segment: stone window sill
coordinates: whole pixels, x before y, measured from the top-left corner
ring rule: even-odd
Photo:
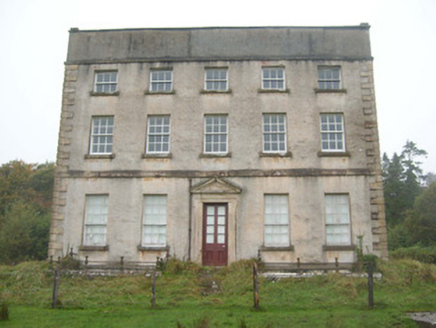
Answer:
[[[282,89],[284,90],[276,89],[258,89],[258,93],[279,93],[290,94],[290,90],[288,89]]]
[[[176,92],[174,90],[170,91],[152,91],[146,90],[144,93],[144,95],[174,95]]]
[[[349,153],[348,151],[342,152],[335,152],[319,151],[317,155],[319,156],[317,157],[351,157],[350,151]]]
[[[345,94],[347,93],[347,89],[320,89],[316,88],[314,89],[315,93],[340,93]]]
[[[292,158],[292,153],[289,151],[285,153],[275,153],[263,152],[259,152],[259,157],[272,157],[276,158],[279,157],[288,158]]]
[[[79,247],[79,251],[97,251],[104,252],[109,250],[109,246],[108,245],[104,246],[86,246],[84,245]]]
[[[162,247],[157,246],[153,247],[149,246],[142,246],[140,245],[136,248],[140,251],[164,251],[168,252],[169,250],[169,246],[160,246]]]
[[[200,91],[200,94],[212,94],[210,95],[217,94],[232,94],[232,90],[231,89],[225,90],[204,90],[204,89]]]
[[[97,92],[91,91],[90,94],[90,96],[97,97],[115,96],[119,96],[120,94],[120,92],[118,91],[111,93]]]
[[[171,159],[172,157],[172,153],[161,153],[163,154],[158,153],[154,154],[150,154],[144,153],[146,154],[142,154],[142,158],[145,159]]]
[[[323,245],[323,251],[354,251],[356,250],[356,246],[354,245]]]
[[[294,246],[292,245],[284,247],[280,247],[262,246],[260,247],[260,251],[265,252],[270,252],[287,251],[294,251]]]
[[[83,157],[86,159],[109,159],[111,160],[115,158],[115,154],[100,154],[102,155],[96,154],[87,154]]]
[[[222,153],[224,154],[216,153],[201,153],[199,154],[199,158],[228,158],[232,157],[232,155],[229,151],[229,153]]]

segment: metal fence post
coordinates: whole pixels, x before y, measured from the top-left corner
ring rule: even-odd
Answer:
[[[374,307],[373,285],[373,264],[372,262],[368,262],[368,304],[371,309]]]
[[[156,271],[154,271],[152,277],[152,295],[151,304],[152,308],[155,308],[156,302]]]
[[[52,308],[55,309],[57,305],[58,299],[58,292],[60,281],[60,267],[59,262],[58,262],[54,271],[54,282],[53,293],[53,297]]]
[[[257,311],[259,308],[259,299],[258,280],[258,272],[257,263],[255,262],[253,262],[253,282],[254,300],[254,307]]]

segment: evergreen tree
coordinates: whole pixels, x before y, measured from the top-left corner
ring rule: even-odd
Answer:
[[[403,192],[404,194],[403,198],[405,203],[405,207],[408,209],[412,208],[416,197],[421,193],[422,189],[421,181],[423,181],[422,169],[420,168],[421,162],[416,159],[419,157],[428,155],[426,151],[421,149],[418,149],[415,143],[408,140],[404,146],[401,154],[403,167],[404,167],[404,188]]]
[[[404,198],[405,194],[404,189],[404,169],[401,156],[394,152],[391,161],[385,153],[383,156],[383,168],[384,190],[384,194],[386,210],[386,222],[389,227],[393,227],[403,221],[403,214],[406,208]]]
[[[436,245],[436,182],[434,182],[426,189],[425,189],[421,195],[417,197],[412,210],[409,212],[405,222],[405,229],[407,233],[409,245],[413,245],[418,244],[422,246],[427,246]]]
[[[415,198],[421,193],[422,189],[421,181],[423,180],[422,171],[420,167],[422,163],[417,160],[419,157],[427,155],[426,151],[418,148],[414,142],[407,141],[401,154],[394,153],[391,160],[385,153],[382,162],[384,185],[384,193],[386,208],[386,219],[388,227],[392,228],[404,222],[408,210],[412,209]]]

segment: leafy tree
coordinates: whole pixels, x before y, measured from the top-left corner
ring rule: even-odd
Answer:
[[[407,233],[409,244],[413,245],[415,244],[419,244],[423,246],[427,246],[436,245],[436,182],[433,182],[421,195],[417,197],[412,210],[408,214],[405,223],[405,229]]]
[[[44,213],[48,213],[51,208],[53,193],[55,163],[44,163],[36,166],[31,177],[29,187],[35,191],[34,201],[37,205],[39,210]]]
[[[54,174],[55,165],[52,163],[47,163],[38,165],[34,164],[28,164],[22,161],[13,161],[0,166],[0,262],[8,263],[21,261],[29,259],[42,259],[46,257],[47,251],[50,220],[50,211],[52,199]]]
[[[46,258],[48,239],[48,234],[50,222],[50,218],[48,214],[43,215],[39,214],[35,205],[33,204],[16,201],[10,206],[6,212],[1,226],[0,235],[0,262],[9,263],[18,262],[31,259],[40,260]]]
[[[36,205],[39,212],[46,213],[50,211],[53,192],[54,169],[55,163],[35,164],[28,164],[22,161],[13,161],[0,166],[0,215],[4,215],[8,207],[17,200],[21,200],[28,203],[32,203]]]
[[[16,200],[18,199],[22,199],[29,202],[34,198],[35,194],[34,190],[29,187],[32,169],[32,164],[27,164],[21,161],[14,161],[9,163],[5,164],[0,167],[0,214],[4,215],[8,206]]]

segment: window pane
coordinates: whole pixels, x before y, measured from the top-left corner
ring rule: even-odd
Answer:
[[[264,238],[265,246],[289,246],[289,225],[288,202],[288,196],[284,195],[265,195],[264,200],[265,221],[264,234],[265,232]]]
[[[86,196],[85,215],[85,231],[84,244],[90,246],[106,246],[106,227],[108,215],[108,195],[90,195]]]
[[[170,116],[151,116],[148,120],[147,150],[147,153],[169,153],[170,120]]]
[[[326,195],[325,198],[326,226],[326,241],[328,245],[349,245],[351,241],[350,240],[350,226],[349,203],[348,195]]]
[[[341,84],[340,67],[318,67],[318,88],[323,89],[339,89],[341,88]]]
[[[284,90],[285,86],[284,73],[284,69],[282,68],[263,68],[262,71],[262,87],[263,89]]]
[[[227,116],[209,116],[211,115],[205,117],[205,123],[204,146],[204,151],[207,153],[227,153]]]
[[[94,117],[92,120],[91,138],[90,153],[93,154],[109,154],[112,152],[113,134],[113,121],[114,123],[113,117]]]
[[[151,245],[155,245],[162,246],[166,245],[166,235],[167,213],[167,195],[148,195],[144,196],[143,233],[143,239],[142,243],[144,246]]]
[[[150,90],[154,92],[171,92],[172,90],[172,73],[171,69],[166,71],[152,71],[150,75]]]
[[[282,152],[286,151],[286,127],[285,123],[286,119],[284,114],[263,114],[263,129],[264,133],[263,138],[263,152]]]
[[[117,72],[96,72],[95,75],[94,92],[101,93],[111,93],[116,92],[117,88]]]
[[[321,114],[320,119],[321,138],[322,142],[321,144],[322,150],[327,151],[332,150],[341,151],[345,151],[344,137],[344,133],[343,118],[342,114]]]
[[[206,69],[205,80],[205,86],[206,90],[214,91],[223,91],[227,90],[227,69]]]

